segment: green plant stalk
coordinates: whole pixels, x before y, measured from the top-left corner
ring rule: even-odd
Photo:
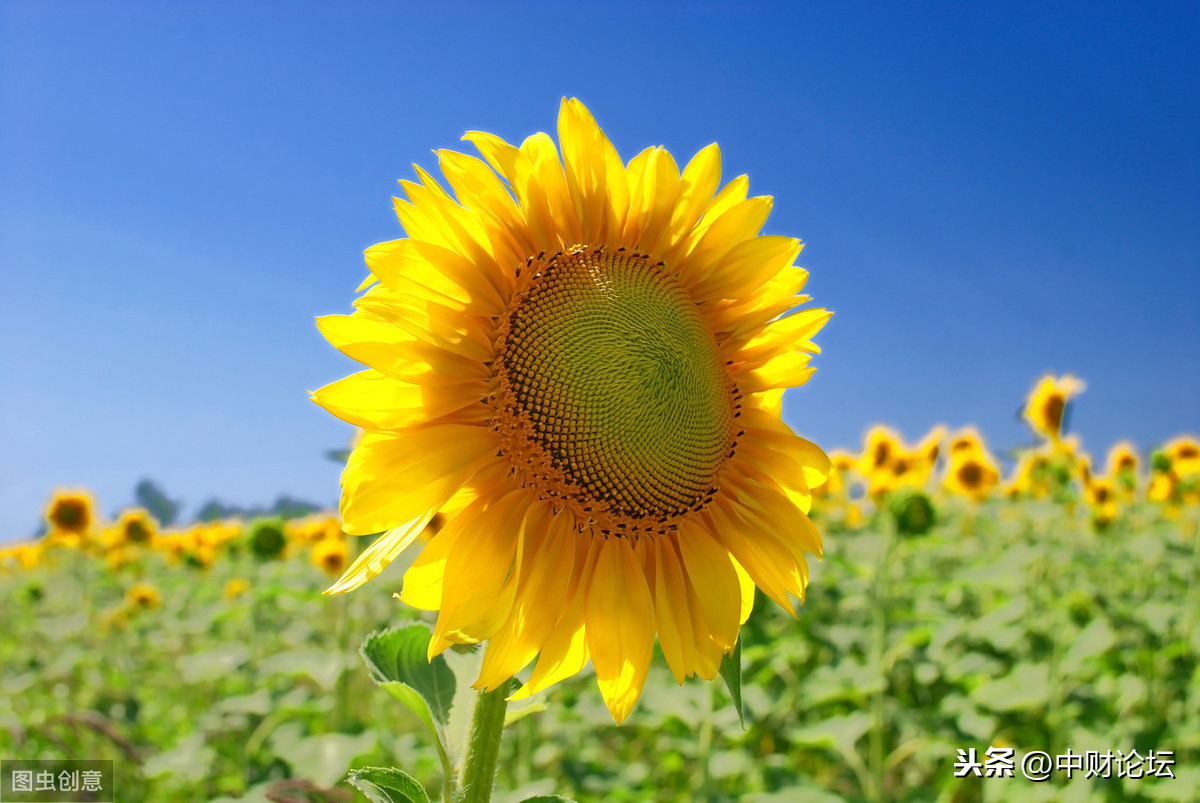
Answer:
[[[343,662],[340,673],[337,678],[335,693],[335,722],[339,732],[347,732],[349,716],[349,686],[350,674],[345,664],[345,660],[348,654],[352,654],[349,642],[350,630],[348,618],[348,595],[343,594],[335,603],[336,610],[335,621],[335,642],[338,647],[338,653]]]
[[[698,756],[702,771],[701,794],[699,799],[705,803],[711,803],[713,798],[712,791],[711,768],[711,756],[714,732],[712,718],[713,702],[712,697],[713,691],[710,683],[708,703],[708,711],[701,722],[698,747]]]
[[[462,803],[489,803],[497,766],[507,707],[506,697],[509,692],[511,681],[506,681],[493,690],[481,692],[475,706],[463,772],[461,792],[458,800]]]
[[[874,788],[872,797],[879,802],[884,800],[884,780],[886,772],[884,749],[884,704],[890,670],[884,664],[887,645],[887,589],[888,573],[896,539],[896,523],[890,522],[885,525],[885,545],[875,575],[873,599],[873,658],[880,675],[880,686],[873,696],[871,704],[871,726],[869,744],[869,759]]]

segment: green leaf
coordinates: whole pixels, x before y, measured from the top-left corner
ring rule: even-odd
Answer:
[[[377,684],[416,714],[427,731],[434,738],[441,744],[442,738],[433,720],[429,706],[419,692],[410,686],[396,681],[388,681]]]
[[[729,654],[723,655],[720,667],[720,673],[725,682],[737,712],[741,726],[745,730],[745,723],[741,690],[741,660],[742,644],[740,636]]]
[[[515,709],[506,710],[504,726],[506,727],[534,713],[539,713],[546,710],[545,704],[541,703],[534,703]]]
[[[389,684],[398,683],[408,687],[417,693],[434,719],[443,726],[447,724],[455,690],[455,677],[443,658],[439,655],[429,662],[426,658],[431,632],[426,626],[417,624],[401,628],[379,631],[369,636],[360,649],[374,680],[420,715],[420,711],[412,705],[411,695],[403,694]]]
[[[429,803],[429,798],[424,789],[416,780],[402,771],[392,768],[363,767],[350,773],[346,780],[375,803]]]
[[[576,803],[573,799],[564,797],[559,795],[540,795],[522,800],[521,803]]]

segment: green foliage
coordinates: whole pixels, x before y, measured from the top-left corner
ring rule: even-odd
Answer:
[[[374,803],[429,803],[429,799],[420,783],[402,771],[391,768],[364,767],[351,772],[347,781],[361,791]]]
[[[1190,801],[1200,786],[1200,514],[1193,506],[1170,520],[1154,505],[1132,505],[1102,534],[1094,533],[1082,505],[1075,513],[1049,502],[989,502],[979,507],[949,499],[939,504],[937,523],[921,538],[895,538],[885,517],[877,530],[843,530],[824,524],[825,559],[813,562],[807,600],[794,619],[760,595],[740,638],[742,729],[730,684],[689,679],[680,688],[658,654],[638,706],[622,726],[613,725],[589,670],[534,697],[537,717],[508,711],[493,802],[552,801],[557,794],[583,803],[849,801]],[[392,600],[402,566],[347,596],[322,597],[327,579],[292,549],[279,561],[258,562],[245,550],[198,575],[153,555],[116,573],[66,552],[33,569],[0,574],[0,656],[0,756],[114,758],[122,799],[137,800],[372,800],[367,793],[340,781],[352,767],[398,765],[424,789],[437,789],[447,770],[434,735],[448,729],[447,675],[425,661],[429,616]],[[1049,783],[952,777],[956,750],[1002,743],[1018,751],[1173,750],[1177,778],[1052,779]],[[162,591],[162,607],[113,620],[127,587],[140,578]],[[479,654],[447,654],[462,699]],[[252,590],[232,601],[222,598],[222,586],[235,576],[249,580]],[[404,698],[406,688],[428,719],[413,716],[379,690]],[[363,634],[382,630],[372,648],[355,651]]]
[[[284,522],[280,519],[261,519],[252,523],[249,528],[248,540],[251,552],[261,560],[271,560],[279,557],[287,545],[287,541],[284,529]]]
[[[374,680],[407,705],[412,698],[408,693],[397,696],[394,684],[404,687],[417,695],[424,712],[416,712],[423,717],[430,716],[443,727],[448,723],[451,705],[454,698],[456,681],[444,658],[437,656],[430,662],[426,656],[431,633],[426,626],[417,624],[401,628],[394,628],[377,632],[367,638],[360,650]]]
[[[924,492],[906,489],[891,495],[888,501],[889,510],[899,534],[912,536],[923,535],[932,529],[936,522],[936,511],[930,499]]]
[[[279,497],[268,509],[260,506],[244,507],[225,503],[216,499],[207,500],[197,511],[195,520],[199,522],[210,522],[233,518],[250,519],[261,517],[271,517],[287,520],[299,518],[321,511],[324,507],[307,501],[296,499],[285,495]]]
[[[744,712],[741,691],[741,669],[742,643],[740,637],[731,652],[723,656],[719,671],[722,678],[725,682],[733,704],[737,712],[740,724],[745,727]]]

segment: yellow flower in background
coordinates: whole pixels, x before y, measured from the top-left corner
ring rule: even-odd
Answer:
[[[878,497],[904,487],[921,488],[926,484],[935,468],[945,430],[939,426],[930,431],[917,447],[909,447],[895,431],[887,427],[877,425],[868,430],[864,438],[864,446],[858,462],[858,471],[867,479],[869,496]]]
[[[1084,494],[1085,500],[1091,510],[1093,520],[1097,526],[1104,527],[1111,523],[1117,516],[1119,511],[1117,489],[1111,477],[1092,477],[1084,485]]]
[[[89,492],[82,490],[57,489],[46,509],[45,518],[49,525],[47,538],[50,543],[73,548],[81,547],[86,542],[96,521],[94,500]]]
[[[105,554],[104,559],[106,564],[110,570],[115,571],[119,570],[126,566],[136,563],[140,557],[140,553],[137,548],[129,545],[119,544],[109,548]]]
[[[1106,460],[1106,466],[1108,474],[1114,476],[1121,474],[1136,474],[1139,464],[1139,458],[1137,450],[1130,441],[1121,441],[1110,448]]]
[[[115,528],[120,544],[143,545],[151,543],[158,536],[158,524],[147,511],[139,508],[124,510],[115,524]]]
[[[984,448],[979,450],[952,455],[943,484],[946,489],[953,493],[979,501],[985,499],[1000,482],[999,470],[994,461]]]
[[[1170,461],[1172,470],[1179,478],[1187,478],[1200,473],[1200,440],[1191,435],[1182,435],[1173,439],[1163,446],[1162,451]]]
[[[987,452],[986,442],[983,437],[974,426],[967,426],[956,431],[949,439],[947,453],[950,460],[960,457]]]
[[[8,546],[0,551],[0,569],[17,569],[28,570],[40,565],[42,558],[42,543],[21,543]]]
[[[131,608],[144,609],[155,609],[161,607],[161,595],[157,588],[149,583],[139,582],[129,588],[126,593],[125,597],[127,605]]]
[[[312,547],[310,553],[310,560],[316,567],[332,577],[336,577],[344,572],[348,559],[348,546],[343,539],[326,538],[316,542]]]
[[[1048,439],[1055,444],[1059,443],[1067,407],[1072,398],[1085,390],[1086,384],[1072,375],[1068,374],[1058,378],[1051,375],[1042,376],[1029,395],[1023,413],[1025,419],[1035,431]]]
[[[876,425],[867,431],[864,437],[864,443],[859,462],[859,472],[864,476],[869,477],[875,474],[887,471],[896,454],[901,448],[901,441],[899,435],[893,430],[883,425]]]
[[[233,601],[251,589],[251,585],[248,580],[239,577],[228,580],[225,584],[222,591],[222,598],[227,601]]]
[[[384,532],[329,591],[346,592],[377,576],[442,511],[447,521],[406,573],[401,598],[416,608],[439,611],[429,656],[456,644],[489,641],[477,687],[492,689],[538,658],[520,699],[576,673],[590,660],[611,715],[621,722],[635,706],[649,667],[656,634],[674,677],[714,677],[751,609],[755,584],[787,610],[808,582],[806,553],[820,555],[822,540],[807,516],[813,486],[824,482],[830,463],[819,447],[798,437],[780,420],[782,391],[808,381],[814,336],[831,314],[822,309],[796,309],[808,273],[793,265],[802,245],[792,238],[759,234],[773,203],[766,197],[748,197],[745,175],[720,188],[720,151],[710,144],[680,171],[668,151],[650,147],[625,164],[582,103],[563,99],[558,126],[561,155],[547,134],[534,134],[517,147],[487,133],[467,133],[484,160],[447,150],[437,152],[448,190],[422,169],[394,205],[408,237],[367,249],[368,278],[353,315],[321,317],[318,328],[340,350],[369,368],[315,392],[314,402],[365,431],[342,476],[341,519],[351,535]]]
[[[858,458],[846,450],[836,450],[828,453],[831,465],[830,471],[827,482],[812,489],[813,496],[824,498],[830,497],[835,498],[844,497],[848,491],[848,486],[852,479],[858,463]]]
[[[285,523],[285,533],[288,540],[303,544],[314,544],[324,539],[334,539],[341,540],[343,536],[340,519],[334,514],[327,513],[314,515],[298,520],[289,521]]]

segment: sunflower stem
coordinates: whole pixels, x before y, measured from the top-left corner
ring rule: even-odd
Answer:
[[[871,700],[871,727],[869,739],[869,756],[871,775],[874,784],[873,799],[879,801],[886,800],[884,790],[886,770],[884,757],[885,698],[891,668],[884,665],[887,648],[888,612],[888,572],[896,539],[896,525],[893,521],[884,523],[884,548],[876,569],[873,594],[873,652],[876,666],[880,674],[880,685]]]
[[[463,775],[462,790],[459,799],[462,803],[486,803],[490,801],[498,760],[505,719],[510,682],[506,681],[493,690],[481,692],[474,710]]]

